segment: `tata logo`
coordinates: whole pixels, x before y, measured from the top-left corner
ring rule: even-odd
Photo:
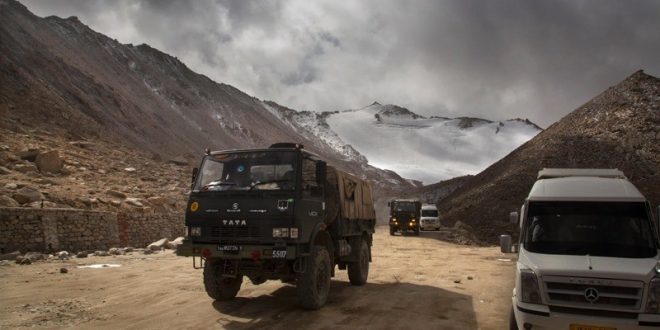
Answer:
[[[226,210],[226,212],[233,213],[241,212],[240,207],[238,203],[233,203],[231,206],[231,208]]]
[[[588,302],[593,303],[597,301],[599,297],[599,293],[598,290],[592,287],[590,287],[585,290],[584,295],[585,298]]]
[[[226,226],[245,226],[247,225],[246,220],[222,220],[222,224]]]

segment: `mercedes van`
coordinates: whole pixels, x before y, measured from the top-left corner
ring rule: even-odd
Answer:
[[[538,177],[520,211],[511,213],[511,221],[520,224],[519,248],[510,322],[510,329],[622,330],[627,329],[660,329],[660,264],[658,236],[658,223],[653,221],[650,204],[640,192],[625,176],[623,172],[615,169],[544,169],[539,172]]]

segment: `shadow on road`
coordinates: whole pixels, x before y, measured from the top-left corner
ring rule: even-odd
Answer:
[[[263,328],[274,329],[295,329],[306,328],[321,329],[354,328],[394,329],[407,328],[476,329],[477,324],[471,296],[453,292],[432,286],[400,282],[384,283],[369,283],[361,287],[352,286],[347,282],[333,280],[329,300],[326,306],[317,311],[308,311],[300,309],[297,305],[296,287],[285,285],[269,294],[256,297],[238,297],[234,300],[226,302],[213,302],[213,306],[219,313],[218,323],[229,329]]]

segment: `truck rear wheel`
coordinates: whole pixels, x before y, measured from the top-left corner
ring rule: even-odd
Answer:
[[[359,286],[364,285],[367,281],[369,269],[369,247],[366,241],[362,238],[358,258],[360,259],[356,262],[348,263],[348,274],[350,282],[353,285]]]
[[[421,228],[417,227],[414,229],[414,234],[415,236],[419,236],[420,234],[420,229]]]
[[[243,276],[239,274],[235,278],[225,277],[222,276],[222,272],[221,265],[217,262],[212,262],[209,261],[205,262],[203,272],[204,286],[207,293],[212,299],[222,301],[234,299],[241,287]]]
[[[389,229],[390,235],[392,235],[393,236],[395,232],[394,228],[390,226],[390,231]]]
[[[305,271],[299,275],[297,282],[297,289],[300,306],[305,309],[314,310],[318,309],[326,303],[330,287],[331,273],[331,261],[329,253],[325,247],[316,245],[312,247],[312,251],[305,264]]]

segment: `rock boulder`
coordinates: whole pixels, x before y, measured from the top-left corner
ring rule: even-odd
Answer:
[[[53,150],[47,152],[39,153],[35,160],[36,165],[40,172],[59,173],[63,166],[62,160],[59,155],[59,150]]]

